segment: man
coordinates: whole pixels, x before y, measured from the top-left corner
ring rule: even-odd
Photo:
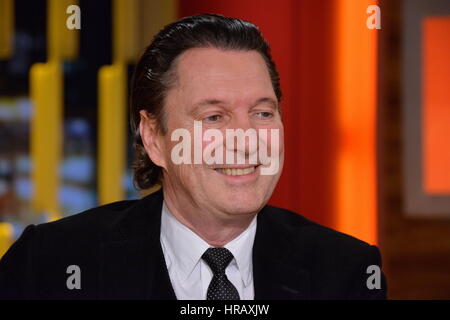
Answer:
[[[266,205],[280,176],[284,157],[283,134],[280,106],[281,94],[278,74],[269,52],[269,47],[256,27],[249,22],[215,15],[200,15],[182,19],[164,28],[154,39],[137,65],[132,85],[131,118],[137,156],[135,167],[135,182],[139,188],[146,189],[161,183],[163,189],[140,200],[114,203],[50,223],[28,227],[2,260],[0,266],[0,296],[8,298],[117,299],[383,299],[386,295],[386,284],[383,276],[372,284],[366,269],[380,266],[380,255],[378,249],[354,238],[318,225],[292,212]],[[234,143],[239,134],[228,140],[229,129],[247,133],[242,144]]]

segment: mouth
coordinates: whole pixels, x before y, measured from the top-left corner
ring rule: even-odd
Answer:
[[[247,167],[243,168],[230,168],[232,167],[224,168],[215,168],[214,170],[222,174],[230,176],[240,176],[249,175],[253,173],[257,168],[260,165],[256,165],[256,166]]]

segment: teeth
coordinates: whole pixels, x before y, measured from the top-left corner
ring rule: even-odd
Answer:
[[[244,175],[252,173],[255,169],[255,167],[248,167],[250,168],[241,169],[229,168],[225,168],[215,169],[222,173],[227,175],[236,176]]]

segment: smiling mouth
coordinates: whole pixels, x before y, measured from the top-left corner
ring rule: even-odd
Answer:
[[[254,172],[258,166],[252,166],[254,167],[240,168],[219,168],[213,169],[216,171],[223,174],[231,176],[240,176],[250,174]]]

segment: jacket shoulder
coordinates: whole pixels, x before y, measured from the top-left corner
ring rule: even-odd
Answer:
[[[330,250],[334,248],[339,248],[351,250],[367,250],[371,245],[366,242],[349,235],[317,223],[299,214],[289,210],[271,206],[267,206],[267,218],[274,223],[276,223],[287,232],[294,241],[300,241],[298,242],[313,244],[318,247],[322,247],[326,250]]]
[[[107,204],[89,209],[60,219],[55,221],[40,224],[36,226],[37,231],[52,232],[53,230],[68,231],[81,228],[85,231],[92,230],[99,231],[114,223],[119,219],[123,217],[124,214],[136,205],[139,200],[125,200]]]
[[[66,269],[69,265],[74,263],[84,270],[87,278],[92,278],[99,272],[102,247],[105,235],[114,234],[121,235],[122,229],[131,219],[138,227],[150,212],[156,208],[153,200],[158,199],[151,195],[139,200],[129,200],[112,203],[94,208],[51,222],[35,225],[29,225],[18,239],[5,254],[0,261],[0,299],[18,299],[51,296],[55,283],[65,283]],[[96,292],[96,281],[88,281],[85,287],[87,296]]]
[[[312,297],[316,299],[386,299],[387,286],[386,279],[383,273],[380,274],[381,290],[371,290],[367,285],[370,268],[374,267],[381,271],[382,262],[379,249],[375,246],[349,235],[321,225],[291,211],[274,207],[268,207],[265,213],[264,225],[271,226],[270,230],[274,231],[276,235],[288,239],[289,246],[286,250],[289,254],[290,264],[307,271],[311,278],[310,288]]]

